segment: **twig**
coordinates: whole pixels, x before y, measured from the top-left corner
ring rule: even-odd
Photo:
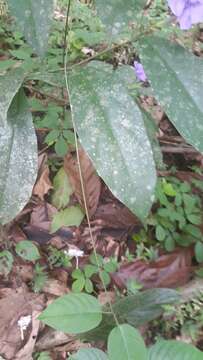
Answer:
[[[192,147],[183,147],[167,146],[161,146],[161,151],[162,151],[166,153],[177,153],[181,154],[182,153],[197,154],[198,152],[197,150]]]

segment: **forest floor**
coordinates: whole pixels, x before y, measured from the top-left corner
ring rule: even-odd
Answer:
[[[106,293],[95,267],[95,262],[89,227],[85,216],[81,214],[84,209],[84,204],[75,150],[73,133],[70,125],[64,126],[60,120],[60,110],[64,105],[60,86],[53,87],[33,78],[25,88],[26,93],[29,98],[38,139],[39,157],[39,166],[38,175],[30,201],[20,214],[5,228],[4,239],[0,245],[0,343],[8,359],[66,359],[68,354],[88,345],[75,338],[41,324],[37,319],[41,311],[54,299],[71,291],[79,292],[83,291],[97,296],[102,304],[130,294],[135,294],[145,289],[164,288],[179,289],[184,299],[181,304],[165,307],[162,316],[139,328],[148,344],[153,343],[155,339],[161,336],[167,339],[182,339],[197,346],[203,351],[203,317],[202,313],[203,301],[203,268],[195,244],[202,235],[203,156],[184,141],[155,100],[148,92],[148,84],[140,85],[140,104],[153,115],[156,136],[161,150],[156,199],[145,227],[141,223],[111,192],[96,172],[84,149],[80,148],[80,158],[88,207],[91,219],[91,227],[105,283],[107,288]],[[26,61],[28,68],[33,58],[32,51],[25,43],[20,33],[14,29],[11,20],[0,20],[0,72],[7,70],[13,63]],[[178,199],[184,197],[179,207],[183,213],[187,207],[194,207],[193,216],[183,219],[188,224],[188,234],[181,234],[184,239],[166,238],[163,228],[163,214],[166,208],[162,201],[163,197],[176,208]],[[62,0],[55,12],[55,23],[51,34],[48,61],[50,68],[61,65],[63,34],[65,18]],[[74,28],[72,35],[70,50],[70,60],[72,64],[88,60],[103,48],[103,44],[91,45],[90,37],[82,40]],[[116,66],[121,63],[132,65],[136,55],[130,45],[121,46],[106,56],[106,60]],[[198,56],[203,56],[203,30],[198,28],[185,38],[178,38]],[[76,214],[74,220],[78,225],[66,226],[64,210],[78,205],[82,208],[81,212]],[[165,14],[165,8],[160,0],[157,6],[151,8],[150,16],[161,21]],[[30,324],[23,330],[16,320],[31,315]],[[168,226],[178,233],[178,219],[171,217]],[[194,239],[194,243],[187,242],[189,232]],[[70,124],[70,110],[67,109],[67,124]],[[81,21],[86,22],[88,17],[83,13]],[[194,226],[198,229],[198,234],[194,234]],[[59,82],[56,76],[54,81]]]

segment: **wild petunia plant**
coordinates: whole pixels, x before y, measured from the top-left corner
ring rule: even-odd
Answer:
[[[0,101],[1,105],[0,122],[0,224],[4,225],[10,222],[25,205],[30,197],[37,172],[37,142],[31,114],[24,90],[31,80],[47,83],[54,87],[61,87],[64,95],[62,116],[65,123],[66,108],[70,106],[74,126],[81,143],[87,152],[99,174],[115,196],[144,222],[154,201],[154,195],[157,178],[154,156],[154,142],[145,120],[147,115],[140,106],[139,97],[134,97],[131,90],[135,82],[135,70],[138,79],[142,81],[148,80],[154,96],[163,109],[174,126],[186,141],[203,153],[203,61],[189,52],[183,47],[167,38],[163,22],[158,26],[152,26],[147,17],[143,16],[146,2],[141,0],[95,0],[92,9],[77,0],[67,0],[67,18],[64,41],[61,45],[63,67],[50,68],[46,56],[48,45],[48,39],[54,13],[54,0],[8,0],[8,8],[28,43],[32,47],[34,56],[29,58],[29,62],[16,60],[15,66],[10,65],[0,75]],[[62,298],[58,298],[40,317],[45,323],[60,330],[72,333],[83,333],[98,326],[102,320],[102,315],[106,316],[110,313],[110,325],[113,324],[108,341],[108,360],[135,359],[135,349],[138,360],[171,360],[174,349],[178,360],[188,356],[196,360],[202,360],[202,353],[193,347],[175,343],[160,343],[147,352],[142,338],[132,325],[132,318],[137,319],[143,313],[141,309],[134,313],[135,304],[131,302],[131,312],[124,317],[114,316],[116,311],[113,306],[102,314],[101,306],[95,298],[86,294],[70,294]],[[95,37],[102,39],[102,50],[76,64],[69,62],[69,38],[74,35],[70,31],[74,23],[73,3],[88,20],[97,16],[102,20],[95,24]],[[203,21],[203,2],[194,0],[169,0],[168,4],[172,12],[177,18],[181,29],[190,29],[192,25]],[[116,49],[130,44],[135,48],[136,56],[142,62],[128,65],[120,65],[115,68],[109,63],[107,55]],[[89,36],[87,25],[84,34],[82,28],[79,36],[86,40],[87,45],[95,40]],[[157,302],[157,297],[153,296],[151,303],[151,313],[155,313]],[[105,32],[105,37],[100,37],[99,28]]]

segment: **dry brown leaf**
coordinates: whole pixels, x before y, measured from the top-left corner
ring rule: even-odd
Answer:
[[[49,178],[49,168],[47,164],[47,155],[45,154],[41,154],[43,155],[40,155],[38,160],[39,166],[39,172],[37,180],[35,185],[33,189],[33,195],[39,196],[38,197],[42,200],[43,200],[45,195],[49,192],[49,190],[53,188],[52,184]]]
[[[58,346],[66,343],[71,342],[74,340],[74,336],[72,335],[64,334],[63,332],[54,330],[50,328],[45,331],[45,332],[39,339],[36,344],[36,351],[42,351],[49,350]]]
[[[47,280],[44,286],[43,287],[42,291],[51,295],[57,296],[61,296],[68,293],[69,291],[69,290],[66,285],[62,282],[56,279],[47,279]]]
[[[80,149],[79,152],[80,161],[85,190],[86,199],[89,213],[90,217],[93,216],[97,208],[101,191],[101,181],[99,177],[96,173],[91,161],[88,156],[83,149]],[[82,192],[80,179],[77,161],[70,153],[64,158],[64,168],[69,178],[71,184],[74,190],[75,195],[77,198],[81,206],[84,208],[84,204]]]
[[[8,360],[20,359],[27,360],[32,359],[31,355],[33,351],[34,345],[36,339],[38,328],[38,322],[35,318],[37,314],[43,310],[44,306],[44,296],[30,293],[16,293],[14,290],[13,293],[0,300],[0,354]],[[22,339],[20,328],[18,322],[22,317],[30,315],[32,320],[27,329],[23,331],[24,339]],[[15,357],[22,353],[23,357]],[[32,338],[35,335],[32,342],[30,339],[30,335]]]
[[[121,228],[119,229],[126,228],[124,229],[140,224],[140,222],[132,212],[126,207],[120,204],[112,203],[106,203],[108,204],[101,205],[98,207],[94,217],[97,222],[100,221],[100,225],[103,227],[114,228]]]
[[[187,248],[180,248],[173,252],[173,253],[162,255],[154,262],[148,262],[138,259],[132,262],[122,265],[118,271],[111,275],[116,285],[120,288],[125,288],[129,279],[135,280],[143,285],[145,289],[149,288],[162,287],[176,288],[177,287],[185,284],[190,278],[192,274],[192,257],[191,250]]]

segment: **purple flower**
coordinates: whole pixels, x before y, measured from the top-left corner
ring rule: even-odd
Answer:
[[[134,61],[134,67],[137,79],[140,81],[144,82],[147,81],[147,78],[143,68],[142,64],[136,61]]]
[[[170,8],[177,18],[181,29],[184,30],[191,28],[192,24],[195,24],[203,21],[203,0],[168,0],[168,4]]]

